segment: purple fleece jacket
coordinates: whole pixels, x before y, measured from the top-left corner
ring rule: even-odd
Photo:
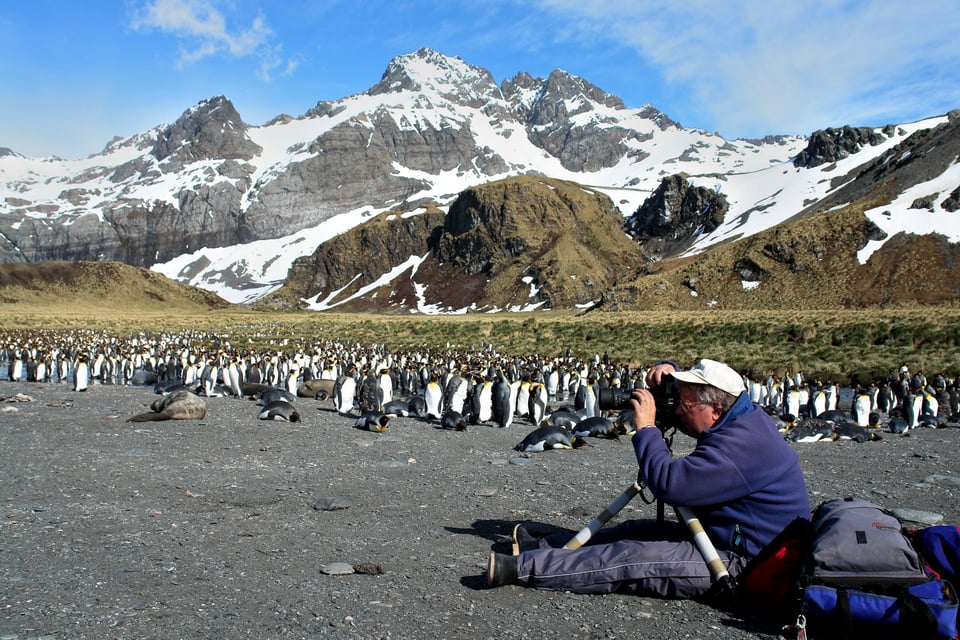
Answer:
[[[700,520],[711,541],[718,548],[754,557],[795,518],[810,518],[810,504],[797,453],[786,442],[766,413],[752,402],[744,391],[735,403],[717,424],[701,434],[694,449],[689,455],[673,458],[658,429],[640,429],[632,438],[642,478],[653,495],[667,504],[690,507]]]

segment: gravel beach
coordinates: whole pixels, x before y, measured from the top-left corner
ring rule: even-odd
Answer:
[[[384,434],[354,429],[354,419],[336,414],[330,401],[298,399],[302,423],[260,421],[253,400],[209,398],[204,421],[126,422],[157,398],[151,388],[96,385],[80,394],[61,384],[0,382],[0,422],[2,514],[0,521],[0,640],[138,638],[645,638],[773,638],[779,633],[759,619],[732,615],[696,602],[664,601],[625,595],[587,596],[514,587],[487,589],[484,574],[489,550],[507,551],[510,531],[518,521],[539,532],[578,531],[635,479],[636,466],[629,440],[591,439],[589,448],[520,455],[512,449],[533,427],[522,421],[505,430],[482,424],[457,433],[414,418],[394,418]],[[800,454],[813,505],[831,497],[856,495],[890,508],[901,507],[943,514],[945,522],[960,522],[960,428],[914,430],[906,437],[886,433],[882,442],[791,443]],[[655,508],[636,498],[617,518],[655,517]],[[680,456],[692,442],[678,435],[673,448]]]

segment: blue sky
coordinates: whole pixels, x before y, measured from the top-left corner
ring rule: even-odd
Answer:
[[[871,126],[915,120],[960,107],[960,7],[955,0],[632,0],[486,0],[479,2],[415,0],[204,0],[29,0],[0,1],[0,145],[31,157],[79,158],[100,151],[113,136],[128,136],[177,119],[183,111],[209,96],[226,95],[247,123],[259,126],[280,113],[300,115],[319,102],[361,92],[377,82],[392,57],[428,47],[489,70],[498,83],[522,70],[543,78],[557,68],[581,76],[635,108],[650,103],[683,125],[718,132],[728,138],[810,133],[815,129],[846,124]]]

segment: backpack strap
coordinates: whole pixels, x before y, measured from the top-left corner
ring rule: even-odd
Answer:
[[[837,602],[836,600],[837,615],[845,631],[844,630],[843,637],[852,637],[855,635],[854,630],[854,622],[851,610],[848,591],[844,588],[837,588],[836,593]]]
[[[933,639],[938,637],[938,623],[934,614],[926,603],[903,587],[899,591],[898,596],[900,607],[900,617],[899,622],[901,627],[909,635],[904,637],[926,638]]]
[[[938,621],[929,606],[921,599],[912,593],[905,587],[900,587],[897,591],[897,596],[899,608],[899,626],[902,630],[901,637],[914,639],[933,640],[938,638]],[[856,637],[855,623],[851,608],[849,591],[845,588],[836,588],[836,616],[838,624],[843,626],[843,637]]]

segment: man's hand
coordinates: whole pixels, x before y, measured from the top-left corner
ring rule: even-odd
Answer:
[[[659,363],[651,368],[647,374],[646,379],[647,385],[651,387],[658,387],[662,384],[664,376],[674,373],[676,369],[671,363]]]
[[[634,430],[638,430],[647,426],[655,426],[656,422],[656,404],[653,395],[647,390],[634,390],[631,395],[630,403],[634,412],[633,423]]]

